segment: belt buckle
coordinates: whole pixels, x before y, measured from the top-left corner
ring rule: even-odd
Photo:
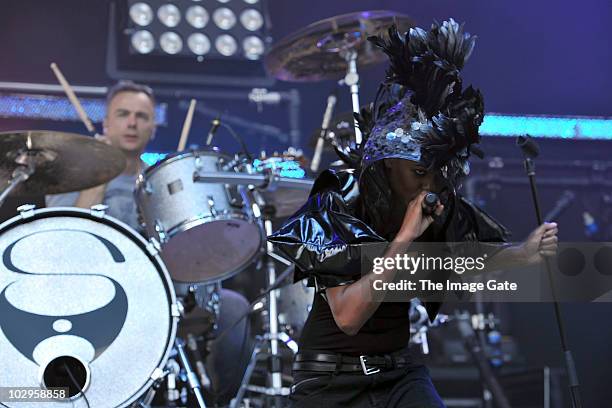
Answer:
[[[366,365],[366,360],[367,362],[366,356],[362,355],[359,358],[363,373],[366,375],[371,375],[377,373],[381,371],[380,368],[375,367],[369,368]]]

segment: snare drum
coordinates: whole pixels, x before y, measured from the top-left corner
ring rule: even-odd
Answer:
[[[141,216],[148,236],[157,238],[162,243],[162,257],[175,281],[189,283],[210,283],[231,277],[253,262],[263,248],[263,233],[250,211],[247,197],[238,193],[237,188],[228,185],[194,182],[194,173],[201,172],[233,171],[229,158],[214,151],[192,151],[172,155],[148,169],[139,177],[135,194]]]
[[[154,246],[143,239],[127,225],[98,211],[64,208],[35,210],[21,207],[21,214],[0,225],[0,354],[0,387],[69,387],[71,400],[68,404],[75,407],[126,407],[138,402],[162,374],[172,348],[177,330],[178,312],[172,282]],[[45,402],[44,407],[65,407],[67,402]],[[9,407],[22,406],[9,403],[5,402]]]

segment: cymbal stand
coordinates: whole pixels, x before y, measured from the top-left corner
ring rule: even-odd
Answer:
[[[345,78],[340,82],[348,86],[349,86],[351,94],[353,112],[358,114],[360,113],[359,90],[359,75],[357,69],[357,61],[358,55],[356,50],[352,48],[348,48],[341,51],[341,55],[344,57],[348,64],[347,72]],[[358,126],[356,119],[354,119],[355,137],[355,141],[356,145],[360,145],[362,141],[362,133]]]
[[[30,176],[34,173],[36,164],[35,155],[29,150],[25,150],[18,155],[14,162],[19,165],[12,171],[11,177],[8,181],[8,184],[0,194],[0,207],[11,192],[15,190],[20,184],[28,180]]]
[[[189,345],[181,338],[177,336],[174,341],[174,345],[164,369],[159,372],[152,386],[145,395],[135,406],[141,408],[151,408],[154,397],[163,381],[166,381],[168,388],[166,398],[166,406],[173,406],[180,397],[176,384],[177,377],[185,378],[188,385],[194,395],[199,408],[207,408],[203,396],[201,383],[196,372],[195,372],[192,367],[185,347]],[[179,320],[185,317],[185,301],[179,299],[176,304],[178,313]]]
[[[273,397],[273,407],[281,408],[283,403],[281,397],[289,395],[291,389],[282,386],[282,362],[279,350],[279,339],[283,345],[287,341],[292,341],[288,334],[284,332],[279,332],[278,311],[277,303],[278,289],[269,292],[267,299],[267,308],[261,310],[267,312],[267,331],[261,336],[257,336],[254,350],[250,361],[245,372],[241,385],[235,397],[230,404],[230,408],[238,408],[246,390]],[[248,385],[256,364],[258,355],[262,353],[265,342],[269,342],[269,351],[267,355],[270,373],[267,383],[272,386],[264,387]],[[272,243],[266,242],[265,266],[267,273],[268,287],[275,285],[277,279],[274,259],[281,260],[283,259],[274,255]],[[272,221],[275,211],[274,206],[266,205],[258,191],[253,191],[257,207],[261,204],[266,236],[272,234]]]
[[[185,350],[185,343],[183,339],[177,338],[175,341],[175,346],[180,362],[180,363],[185,371],[187,379],[189,386],[195,397],[200,408],[205,408],[206,406],[202,393],[201,389],[201,385],[197,374],[192,368]]]

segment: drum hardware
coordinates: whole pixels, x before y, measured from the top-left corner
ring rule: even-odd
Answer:
[[[471,315],[467,313],[461,313],[457,311],[452,319],[456,324],[460,334],[464,341],[466,349],[468,350],[479,371],[480,377],[485,387],[483,394],[483,401],[488,401],[493,400],[496,406],[503,408],[510,408],[510,403],[493,370],[484,352],[484,343],[481,343],[477,335],[477,331],[480,327],[484,328],[485,326],[490,324],[491,315],[487,318],[482,315]]]
[[[10,179],[8,181],[8,185],[0,195],[0,207],[4,202],[7,196],[22,183],[26,182],[35,171],[35,162],[30,155],[26,153],[22,153],[15,162],[19,165],[12,171]]]
[[[348,66],[346,75],[344,79],[344,84],[349,86],[351,97],[353,112],[358,114],[360,113],[359,90],[359,76],[357,70],[357,52],[351,48],[340,53],[341,56],[344,56]],[[355,144],[360,145],[362,141],[362,134],[355,118]]]
[[[90,209],[90,214],[95,217],[103,219],[106,215],[106,211],[108,208],[108,206],[104,204],[96,204],[98,205],[91,206]]]
[[[19,212],[19,216],[23,219],[29,218],[34,215],[34,211],[36,208],[36,206],[32,204],[25,204],[18,207],[17,210]]]
[[[430,351],[428,337],[428,333],[431,328],[436,328],[441,326],[453,319],[446,314],[437,314],[433,322],[429,322],[429,317],[426,309],[423,305],[421,301],[415,298],[411,300],[409,311],[410,329],[410,343],[412,344],[419,345],[423,354],[428,355]]]
[[[155,231],[159,240],[160,244],[164,244],[168,242],[168,237],[166,234],[165,230],[161,224],[161,221],[158,219],[156,219],[154,225]]]
[[[167,372],[166,379],[167,387],[166,394],[166,398],[169,403],[174,403],[179,400],[180,396],[180,392],[177,388],[177,377],[179,377],[181,368],[179,364],[174,359],[170,359],[166,367]]]
[[[221,183],[245,185],[252,185],[258,188],[267,188],[269,185],[272,189],[284,188],[298,190],[304,190],[309,191],[312,187],[313,183],[313,179],[298,179],[286,177],[281,177],[272,173],[264,174],[245,174],[219,171],[221,172],[201,172],[194,175],[194,181],[202,183]]]
[[[316,143],[310,169],[314,172],[318,172],[321,156],[323,151],[325,140],[328,138],[329,126],[337,98],[336,93],[336,89],[327,97],[327,103],[325,111],[323,116],[321,128],[319,134],[316,139]]]
[[[207,374],[203,359],[198,349],[197,341],[195,337],[192,333],[187,333],[187,346],[195,360],[196,370],[199,376],[199,380],[204,388],[209,388],[211,385],[211,381]]]
[[[266,307],[260,308],[260,313],[267,315],[266,326],[267,332],[262,336],[257,336],[253,353],[244,375],[241,385],[235,397],[230,404],[230,408],[237,408],[247,390],[268,396],[274,397],[272,406],[277,407],[283,406],[280,397],[289,395],[289,387],[282,387],[282,373],[281,356],[279,348],[279,339],[284,344],[291,344],[292,340],[288,334],[279,329],[277,296],[278,298],[278,289],[270,290],[272,288],[278,287],[280,282],[277,278],[274,260],[280,260],[288,266],[292,264],[282,258],[270,256],[274,251],[272,244],[267,241],[266,246],[265,262],[269,292],[267,297]],[[267,357],[269,364],[269,386],[265,387],[254,386],[249,384],[253,372],[259,355],[263,352],[263,345],[269,342],[269,350]],[[265,205],[262,211],[266,235],[271,235],[272,231],[272,219],[274,215],[274,207],[270,205]],[[259,193],[254,191],[256,205],[265,202]],[[284,275],[279,278],[285,280]],[[291,352],[295,351],[290,347]]]
[[[214,200],[212,195],[208,195],[207,198],[208,205],[210,213],[211,213],[212,217],[216,217],[218,214],[214,204]]]
[[[175,342],[175,347],[177,351],[180,362],[187,375],[187,380],[190,388],[195,397],[200,408],[205,408],[206,406],[201,390],[201,385],[197,375],[192,368],[185,350],[185,342],[181,339],[177,338]]]

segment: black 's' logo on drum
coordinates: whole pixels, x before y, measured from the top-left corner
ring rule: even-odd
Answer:
[[[108,346],[117,338],[126,320],[128,307],[128,302],[126,293],[119,283],[110,277],[95,273],[54,273],[38,270],[24,270],[13,261],[13,250],[20,242],[38,234],[64,232],[68,230],[49,230],[28,235],[17,240],[8,246],[2,253],[2,260],[4,267],[13,272],[24,275],[24,279],[32,280],[32,287],[44,291],[44,287],[37,286],[36,280],[41,278],[62,280],[77,276],[81,279],[101,279],[112,284],[114,295],[106,304],[93,310],[71,314],[57,314],[48,309],[42,314],[27,311],[15,305],[7,294],[11,289],[15,290],[20,280],[15,281],[6,286],[0,293],[0,327],[8,340],[20,353],[31,361],[36,362],[34,354],[36,348],[45,341],[59,335],[68,335],[90,344],[94,351],[92,361],[105,351]],[[105,248],[115,263],[125,263],[125,257],[115,245],[103,237],[86,231],[70,230],[70,232],[79,232],[93,237]],[[83,299],[79,299],[79,287],[74,287],[72,293],[66,293],[65,304],[62,299],[56,299],[69,309],[72,304],[82,303]],[[18,292],[18,297],[26,300],[35,297],[37,293]],[[78,304],[77,309],[84,306]],[[91,267],[98,268],[99,264]]]

